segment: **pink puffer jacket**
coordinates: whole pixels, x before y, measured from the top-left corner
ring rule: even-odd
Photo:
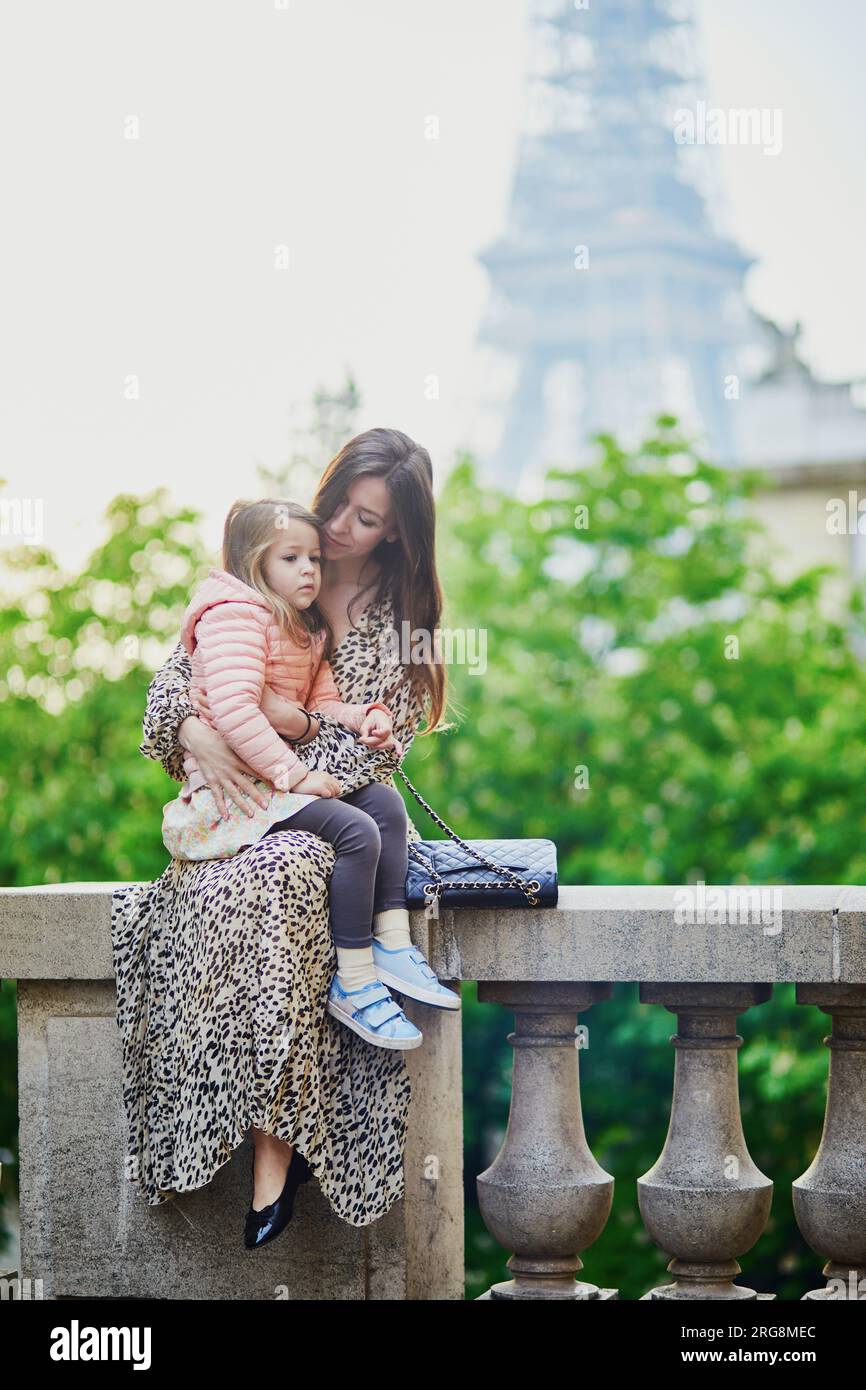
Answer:
[[[219,732],[230,746],[263,778],[281,790],[292,790],[310,771],[280,736],[259,708],[265,684],[286,698],[327,714],[357,734],[368,709],[389,709],[378,701],[364,706],[341,701],[329,664],[322,659],[324,635],[314,639],[309,650],[300,649],[281,633],[271,610],[259,592],[226,571],[214,568],[189,604],[182,623],[181,638],[191,657],[190,700],[202,721]],[[206,782],[194,757],[188,752],[183,759],[187,780],[182,793],[186,797]],[[211,718],[201,710],[199,696],[205,692]]]

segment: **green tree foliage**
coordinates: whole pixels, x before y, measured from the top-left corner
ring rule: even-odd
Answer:
[[[65,575],[49,551],[31,545],[0,553],[5,564],[7,593],[0,614],[0,739],[4,752],[0,793],[0,882],[9,885],[85,880],[124,880],[157,876],[169,860],[161,840],[161,805],[171,797],[171,784],[161,769],[138,754],[145,693],[153,671],[176,641],[182,612],[208,560],[198,537],[197,513],[174,511],[164,488],[145,497],[119,496],[109,506],[105,516],[107,536],[78,576]]]
[[[833,621],[821,603],[828,569],[813,569],[786,583],[773,576],[746,504],[759,479],[712,467],[697,456],[667,422],[642,450],[628,456],[603,436],[600,461],[583,471],[550,471],[546,498],[530,506],[478,487],[469,459],[449,475],[440,504],[439,559],[449,598],[449,626],[486,631],[488,669],[450,668],[466,721],[430,774],[470,833],[479,835],[495,821],[497,835],[548,835],[557,842],[567,883],[785,883],[862,882],[866,871],[866,847],[860,835],[866,767],[866,681],[849,637],[860,621],[859,596],[853,595],[850,612]]]

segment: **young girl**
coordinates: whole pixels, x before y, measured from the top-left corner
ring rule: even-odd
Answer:
[[[391,713],[384,704],[352,705],[342,702],[325,655],[329,626],[316,605],[321,579],[320,523],[315,515],[293,502],[267,499],[234,503],[225,522],[221,571],[215,568],[190,602],[182,626],[182,641],[191,655],[190,698],[197,712],[256,772],[269,801],[266,810],[254,804],[251,816],[231,801],[222,818],[192,754],[184,757],[185,782],[177,798],[164,807],[163,840],[174,859],[198,860],[228,857],[286,825],[317,834],[335,846],[336,859],[330,883],[330,918],[338,965],[328,998],[328,1011],[374,1045],[403,1050],[418,1046],[424,1037],[405,1015],[383,983],[438,1007],[459,1008],[459,996],[443,986],[410,940],[405,895],[407,864],[407,820],[404,802],[395,788],[375,781],[341,798],[340,784],[327,772],[311,771],[265,717],[259,705],[265,684],[309,714],[320,711],[350,729],[369,746],[402,752],[393,736]]]

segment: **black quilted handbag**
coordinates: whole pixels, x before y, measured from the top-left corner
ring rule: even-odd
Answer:
[[[436,823],[447,832],[451,839],[409,841],[409,861],[406,882],[406,899],[408,909],[425,907],[437,897],[443,907],[460,908],[529,906],[553,907],[558,901],[557,855],[555,842],[543,838],[464,841],[437,815],[412,784],[398,764],[397,770],[413,795]],[[476,872],[476,879],[464,878],[469,872]],[[479,872],[479,862],[487,870]]]

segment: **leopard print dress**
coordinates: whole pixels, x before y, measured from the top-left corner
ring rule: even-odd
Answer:
[[[336,857],[332,845],[309,832],[288,829],[272,833],[230,859],[171,862],[157,881],[126,886],[112,895],[111,927],[117,988],[117,1021],[122,1037],[123,1098],[127,1122],[126,1176],[152,1207],[207,1184],[241,1144],[251,1125],[295,1145],[306,1158],[336,1216],[359,1228],[381,1217],[404,1192],[403,1158],[411,1085],[403,1053],[372,1046],[325,1011],[336,958],[329,925],[328,880]],[[366,609],[333,653],[332,668],[342,699],[357,703],[381,700],[401,669],[395,647],[386,639],[394,620],[390,597]],[[176,728],[193,710],[189,702],[190,659],[180,643],[150,685],[141,752],[160,760],[175,781],[185,779]],[[376,779],[394,785],[395,755],[367,748],[328,716],[321,716],[321,732],[302,749],[307,766],[334,774],[347,793]],[[426,712],[406,681],[389,703],[404,757]],[[409,840],[422,838],[410,818]]]

